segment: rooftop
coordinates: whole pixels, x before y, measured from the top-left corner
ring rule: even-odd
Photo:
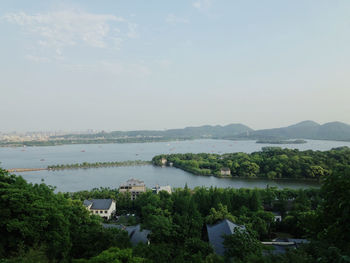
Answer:
[[[245,229],[245,227],[243,226],[238,225],[230,221],[230,220],[225,219],[213,225],[207,225],[207,229],[209,241],[210,243],[213,247],[216,254],[220,255],[224,255],[225,249],[223,243],[224,239],[223,235],[231,235],[234,233],[234,229],[236,228]]]
[[[120,185],[123,186],[145,186],[145,185],[144,181],[137,180],[137,179],[132,178],[128,180],[127,181],[127,182]]]
[[[88,207],[91,203],[92,205],[90,209],[99,210],[107,210],[109,209],[111,205],[113,200],[111,199],[94,199],[90,200],[84,200],[83,204]]]

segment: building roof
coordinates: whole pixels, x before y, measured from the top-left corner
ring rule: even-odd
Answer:
[[[125,229],[125,226],[120,224],[107,224],[103,223],[102,226],[105,228],[115,228],[123,230]]]
[[[231,235],[234,233],[234,229],[236,228],[245,229],[245,228],[246,227],[235,224],[229,220],[225,219],[213,225],[207,225],[207,229],[209,241],[210,243],[213,247],[216,254],[220,255],[224,255],[225,249],[223,243],[224,239],[224,235]]]
[[[141,230],[140,224],[138,224],[138,225],[126,227],[125,231],[126,230],[128,232],[132,245],[136,245],[141,242],[142,243],[147,244],[149,240],[148,241],[148,236],[151,232],[150,230],[146,230],[146,229]]]
[[[134,246],[141,242],[142,243],[147,244],[149,240],[148,237],[148,236],[151,232],[150,230],[144,229],[141,232],[141,229],[140,224],[134,226],[130,226],[126,227],[123,225],[119,224],[103,224],[101,225],[105,228],[115,228],[123,230],[128,232],[129,237],[131,242]]]
[[[89,206],[91,203],[92,205],[90,209],[95,210],[108,210],[110,208],[113,201],[112,199],[94,199],[90,200],[84,200],[84,204],[85,206]]]
[[[133,178],[132,178],[128,180],[127,181],[127,182],[120,185],[121,186],[145,186],[144,182]]]
[[[84,200],[83,203],[83,205],[87,207],[93,204],[92,203],[92,202],[88,200]]]
[[[162,186],[156,185],[153,189],[152,187],[152,191],[158,194],[160,191],[165,191],[169,193],[170,195],[172,191],[171,192],[171,188],[170,185]]]
[[[276,238],[278,239],[275,239],[271,242],[261,242],[265,245],[269,247],[273,247],[275,249],[266,251],[265,250],[264,254],[269,254],[267,253],[276,254],[282,254],[286,253],[286,250],[289,249],[293,249],[297,248],[300,244],[307,243],[309,243],[309,241],[305,239],[301,239],[283,238]]]

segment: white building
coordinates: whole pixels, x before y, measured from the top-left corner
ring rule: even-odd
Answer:
[[[113,212],[115,212],[116,208],[116,204],[114,200],[110,199],[93,199],[91,200],[84,200],[83,204],[91,213],[99,216],[106,219],[110,219]]]
[[[170,195],[171,193],[171,187],[169,185],[163,186],[156,185],[153,189],[152,187],[152,192],[157,194],[161,191],[165,191],[169,193]]]

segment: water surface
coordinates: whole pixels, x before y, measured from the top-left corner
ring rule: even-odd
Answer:
[[[242,152],[248,153],[259,151],[264,147],[269,146],[277,147],[276,145],[258,144],[254,141],[209,140],[203,140],[164,142],[141,143],[72,145],[37,147],[5,148],[0,148],[0,160],[2,168],[43,168],[55,164],[67,164],[87,162],[102,162],[136,160],[150,160],[156,155],[174,153],[221,153]],[[132,177],[145,181],[147,187],[152,187],[157,184],[164,185],[168,184],[174,187],[183,187],[186,183],[189,187],[204,186],[230,187],[239,188],[264,188],[268,185],[283,188],[294,188],[319,187],[314,182],[281,180],[275,181],[264,179],[236,179],[196,176],[175,168],[164,168],[149,166],[139,166],[135,167],[119,167],[88,169],[52,171],[40,171],[20,173],[28,182],[39,183],[43,180],[47,184],[57,187],[57,191],[70,191],[87,190],[97,187],[107,187],[116,188],[123,182]],[[298,144],[278,145],[279,147],[303,150],[329,150],[335,147],[350,146],[350,142],[328,141],[308,140],[306,144]]]

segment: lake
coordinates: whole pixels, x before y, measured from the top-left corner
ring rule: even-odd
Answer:
[[[209,140],[202,140],[165,142],[142,143],[108,144],[66,145],[58,146],[36,147],[4,148],[0,148],[0,160],[2,168],[41,168],[56,164],[66,164],[86,162],[101,162],[135,160],[151,160],[153,156],[164,153],[199,153],[203,152],[220,154],[234,152],[243,152],[248,153],[260,151],[262,147],[277,145],[258,144],[253,141]],[[276,181],[264,179],[236,179],[196,176],[175,168],[163,168],[150,166],[127,167],[50,171],[41,171],[18,173],[30,182],[39,183],[43,180],[47,184],[56,186],[58,191],[69,191],[88,190],[98,186],[116,188],[123,182],[132,177],[145,181],[148,188],[158,184],[162,185],[168,184],[174,187],[182,187],[187,183],[188,187],[205,186],[229,187],[240,188],[264,188],[268,185],[283,188],[295,188],[318,187],[318,185],[312,182],[282,180]],[[308,140],[307,144],[297,144],[279,145],[284,148],[292,148],[302,150],[328,150],[335,147],[346,146],[350,147],[350,142],[328,141]]]

